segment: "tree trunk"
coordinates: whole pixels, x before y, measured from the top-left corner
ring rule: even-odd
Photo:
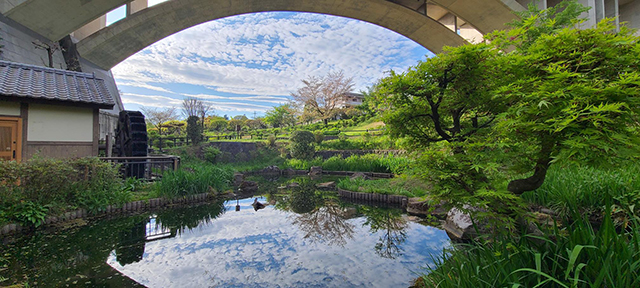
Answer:
[[[507,190],[517,195],[521,195],[523,193],[528,191],[532,191],[538,189],[544,182],[551,160],[551,154],[554,146],[552,142],[543,140],[543,142],[541,145],[541,150],[539,154],[538,160],[534,168],[534,174],[528,178],[512,180],[508,185]]]

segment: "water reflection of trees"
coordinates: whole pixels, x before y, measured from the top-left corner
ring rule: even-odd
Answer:
[[[406,230],[409,224],[402,216],[402,210],[396,208],[378,207],[362,205],[350,205],[340,201],[334,193],[323,191],[318,191],[311,181],[301,181],[300,186],[289,190],[288,194],[276,196],[270,195],[278,200],[276,207],[278,209],[295,212],[292,223],[305,233],[305,238],[313,241],[317,241],[332,245],[344,246],[348,241],[354,237],[355,226],[346,220],[359,216],[365,216],[364,226],[369,226],[371,233],[382,232],[380,237],[374,248],[376,253],[381,257],[393,259],[403,254],[402,244],[406,241]]]
[[[399,209],[363,206],[361,209],[366,218],[364,225],[369,226],[372,234],[382,230],[382,234],[375,246],[375,250],[378,255],[385,258],[395,259],[397,257],[402,255],[403,250],[400,245],[406,240],[406,230],[408,226],[407,220],[402,217],[402,213]]]
[[[191,230],[202,225],[206,225],[221,215],[225,212],[224,200],[219,200],[213,203],[190,207],[183,207],[159,212],[155,218],[156,226],[157,227],[162,230],[169,230],[174,234],[180,235],[186,231],[184,230]]]
[[[344,246],[348,240],[353,238],[354,230],[355,226],[346,221],[345,210],[336,203],[327,201],[323,207],[318,207],[307,213],[296,215],[292,223],[300,228],[305,234],[304,238],[314,241],[318,241],[323,242],[329,245],[335,245]]]
[[[281,197],[275,207],[284,210],[289,210],[296,213],[293,217],[292,224],[296,226],[305,233],[304,238],[325,243],[329,245],[335,245],[344,246],[348,240],[353,238],[355,227],[353,224],[347,222],[346,212],[344,208],[340,206],[336,198],[331,196],[326,192],[317,190],[314,183],[310,181],[301,181],[300,186],[290,190],[288,195]]]

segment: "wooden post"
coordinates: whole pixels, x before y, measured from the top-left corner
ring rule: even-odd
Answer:
[[[173,170],[176,171],[177,171],[179,167],[180,159],[179,157],[174,157],[173,160]]]
[[[112,140],[111,131],[109,130],[106,135],[106,157],[112,157]]]

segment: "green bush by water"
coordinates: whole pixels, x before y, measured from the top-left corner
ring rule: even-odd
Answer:
[[[90,211],[98,211],[112,204],[120,204],[128,201],[131,197],[130,190],[127,189],[119,175],[117,167],[96,158],[84,158],[68,160],[44,159],[36,157],[36,158],[18,163],[14,161],[0,161],[0,222],[18,221],[24,224],[39,226],[47,214],[57,214],[71,209],[84,208]]]

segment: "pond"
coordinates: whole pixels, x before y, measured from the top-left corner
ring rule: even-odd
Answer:
[[[42,232],[2,246],[1,250],[6,267],[0,274],[5,279],[0,285],[29,282],[35,286],[54,287],[74,286],[89,287],[377,287],[408,287],[417,275],[450,245],[445,231],[412,221],[398,208],[357,204],[339,199],[334,192],[316,190],[304,185],[299,189],[269,194],[256,199],[268,206],[256,211],[252,205],[256,197],[211,203],[187,208],[177,208],[112,219],[103,219],[89,223],[79,220],[72,224],[78,226],[55,232]]]

